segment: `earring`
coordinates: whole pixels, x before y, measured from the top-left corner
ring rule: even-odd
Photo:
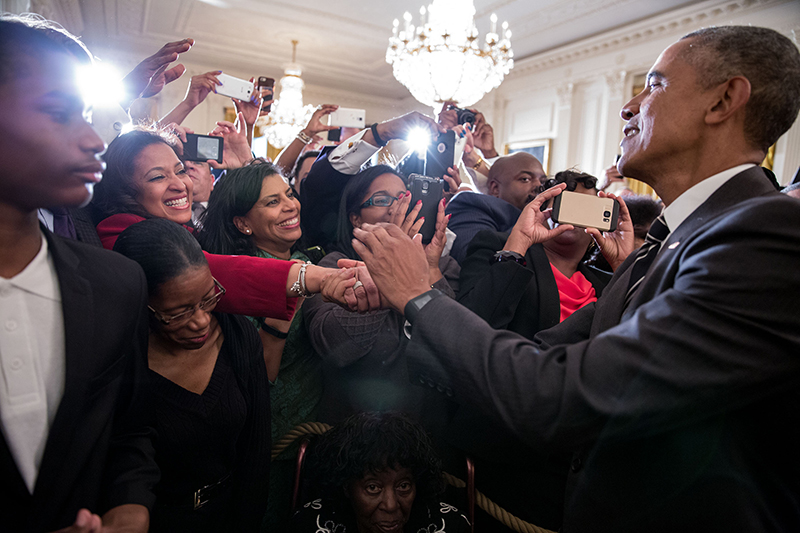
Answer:
[[[249,234],[252,232],[250,231],[252,230],[248,229],[246,230],[246,234],[250,235]]]

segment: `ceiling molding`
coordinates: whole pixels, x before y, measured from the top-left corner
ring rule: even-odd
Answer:
[[[630,24],[619,30],[615,30],[546,52],[515,61],[515,67],[508,76],[509,80],[535,72],[549,69],[633,46],[637,44],[651,41],[678,33],[683,27],[690,30],[703,25],[711,25],[720,20],[725,20],[735,13],[759,9],[768,6],[786,3],[795,0],[733,0],[722,2],[712,0],[701,4],[679,9],[647,19],[638,23]]]

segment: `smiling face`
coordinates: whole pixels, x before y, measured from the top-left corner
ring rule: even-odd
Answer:
[[[257,202],[244,217],[235,217],[234,222],[239,230],[246,235],[252,235],[254,242],[258,248],[280,257],[290,254],[290,248],[302,235],[300,224],[300,204],[287,182],[278,174],[267,175],[263,180],[260,194]]]
[[[401,533],[410,516],[411,510],[416,494],[416,486],[410,470],[406,468],[386,469],[377,473],[369,473],[362,479],[351,483],[347,490],[348,495],[356,516],[359,533]]]
[[[696,69],[682,59],[683,54],[690,53],[693,39],[687,39],[673,44],[663,52],[649,72],[644,90],[624,106],[621,112],[622,118],[628,122],[623,130],[624,137],[621,143],[622,155],[617,166],[622,175],[642,180],[653,186],[658,186],[660,176],[668,177],[678,165],[693,166],[703,150],[701,141],[705,127],[705,110],[711,106],[714,95],[710,91],[704,91],[699,84]]]
[[[401,178],[394,174],[387,173],[379,176],[373,181],[361,201],[362,204],[376,194],[385,194],[396,198],[402,193],[407,191],[405,184]],[[381,222],[391,222],[392,216],[398,205],[397,200],[389,206],[370,206],[361,208],[359,214],[354,213],[350,214],[350,221],[353,227],[359,227],[363,224],[373,224]]]
[[[190,268],[176,277],[161,284],[149,298],[149,305],[163,315],[172,316],[194,308],[198,303],[215,295],[215,284],[208,266]],[[151,321],[151,328],[166,344],[183,349],[198,349],[203,347],[216,323],[211,314],[212,309],[195,308],[194,313],[186,320],[178,320],[166,325],[154,317]]]
[[[97,156],[105,149],[104,143],[84,117],[84,104],[76,79],[76,62],[70,55],[54,52],[44,52],[35,56],[20,51],[19,68],[15,65],[7,80],[0,85],[0,123],[6,133],[0,146],[0,156],[2,203],[26,211],[32,211],[39,207],[76,206],[86,203],[90,199],[94,184],[100,180],[104,165]]]
[[[143,149],[135,160],[133,176],[134,186],[137,191],[136,200],[143,209],[152,216],[166,219],[183,224],[188,223],[191,219],[191,211],[193,184],[186,172],[182,163],[169,145],[161,142],[148,145]]]

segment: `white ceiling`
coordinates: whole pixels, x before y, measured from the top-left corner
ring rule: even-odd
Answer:
[[[299,0],[295,1],[241,0],[33,0],[31,9],[62,22],[67,28],[81,35],[91,48],[124,50],[143,58],[155,51],[166,42],[192,36],[197,42],[185,59],[196,63],[280,78],[284,64],[291,60],[291,39],[298,40],[297,60],[304,68],[303,78],[309,84],[358,93],[401,99],[408,96],[407,90],[393,79],[390,66],[384,60],[393,20],[408,11],[417,16],[422,0]],[[488,30],[490,13],[496,12],[501,22],[508,19],[516,59],[520,59],[695,2],[691,0],[475,0],[477,26],[482,35]]]

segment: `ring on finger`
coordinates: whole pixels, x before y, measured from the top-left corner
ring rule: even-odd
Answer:
[[[352,289],[354,290],[360,287],[363,287],[363,283],[359,280],[353,285]]]

